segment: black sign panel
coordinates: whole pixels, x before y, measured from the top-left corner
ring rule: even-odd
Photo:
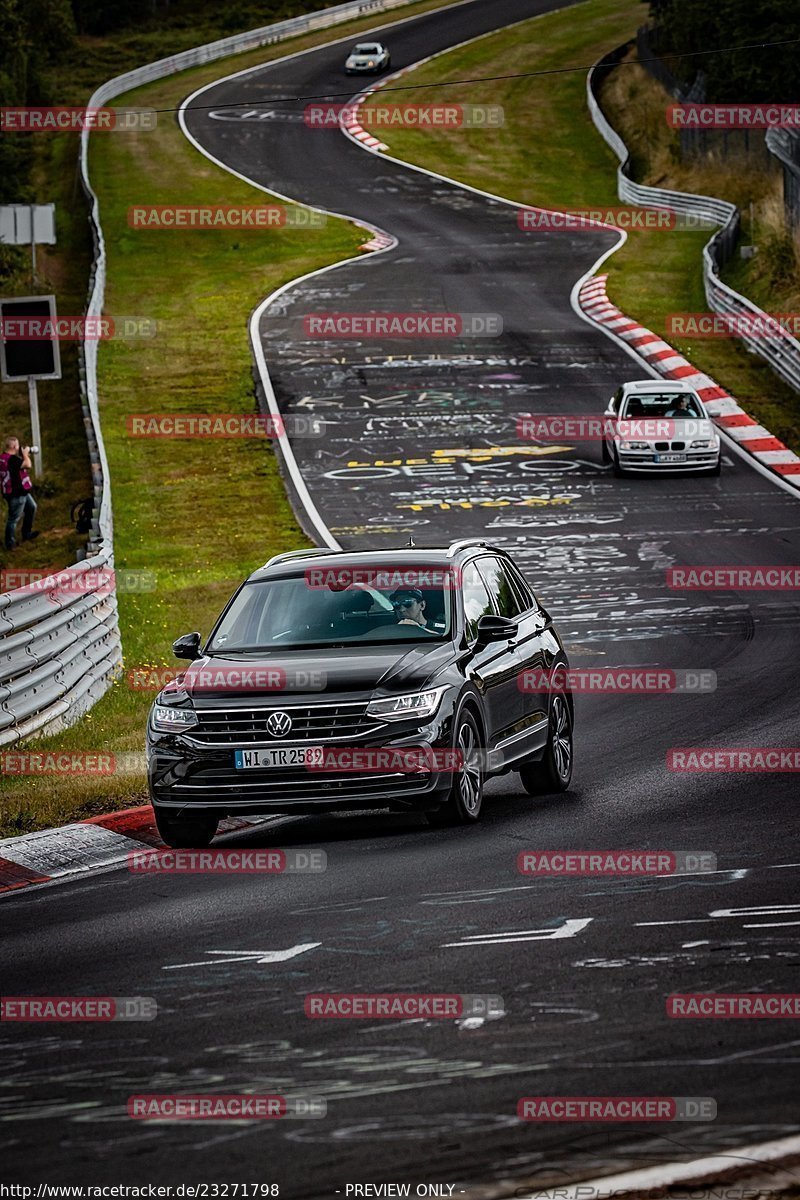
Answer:
[[[56,313],[54,296],[43,296],[0,300],[0,372],[3,381],[23,380],[31,377],[41,379],[56,379],[61,377],[59,347],[55,331]],[[30,328],[32,335],[29,339],[23,335]]]

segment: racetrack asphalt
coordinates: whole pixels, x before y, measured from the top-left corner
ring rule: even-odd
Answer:
[[[613,478],[594,443],[524,447],[515,430],[521,412],[600,413],[619,382],[646,375],[617,345],[575,315],[571,286],[617,238],[604,232],[548,235],[518,230],[515,209],[367,153],[338,133],[310,130],[300,120],[231,118],[284,93],[320,96],[347,91],[340,44],[267,66],[202,91],[184,114],[188,131],[215,159],[280,194],[367,222],[397,238],[398,245],[290,287],[259,319],[262,345],[281,410],[331,420],[325,439],[293,438],[291,447],[314,502],[336,540],[348,548],[439,542],[479,534],[513,552],[560,627],[575,666],[655,665],[717,672],[716,691],[696,695],[576,696],[576,772],[569,794],[532,800],[512,774],[489,784],[482,823],[467,830],[432,830],[418,817],[385,813],[303,818],[236,839],[239,846],[324,848],[327,872],[299,876],[133,875],[123,869],[3,898],[3,994],[152,995],[160,1009],[152,1023],[4,1026],[0,1110],[8,1181],[74,1183],[278,1182],[282,1197],[331,1197],[360,1182],[454,1183],[454,1196],[499,1179],[558,1182],[755,1143],[796,1132],[797,1037],[792,1020],[670,1020],[664,1008],[670,992],[790,992],[797,987],[797,786],[791,774],[676,774],[666,768],[666,753],[675,746],[790,746],[797,743],[796,663],[800,609],[794,592],[679,593],[666,586],[666,568],[687,563],[795,565],[798,561],[798,501],[731,454],[719,478]],[[272,1123],[156,1124],[129,1120],[125,1103],[133,1093],[280,1091],[326,1098],[326,1118]],[[706,850],[717,856],[717,872],[656,879],[535,879],[518,874],[515,857],[525,848]],[[320,342],[303,336],[309,313],[372,310],[501,314],[503,335],[443,345],[424,339]],[[482,993],[503,996],[506,1016],[485,1022],[308,1019],[303,996],[317,991]],[[515,1116],[518,1098],[532,1095],[713,1097],[717,1120],[656,1125],[526,1124]],[[394,69],[483,32],[558,6],[524,0],[491,0],[385,26]],[[257,962],[253,953],[306,947],[284,962]]]

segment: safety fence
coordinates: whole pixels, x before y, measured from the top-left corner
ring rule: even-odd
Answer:
[[[595,127],[620,161],[617,173],[617,190],[620,201],[641,207],[665,209],[688,215],[717,228],[703,249],[703,278],[707,305],[712,312],[757,322],[763,328],[768,316],[760,308],[725,284],[719,277],[720,269],[732,258],[736,245],[740,221],[739,211],[734,204],[712,197],[651,187],[636,183],[631,177],[630,154],[624,142],[605,117],[598,98],[602,84],[626,54],[630,44],[626,44],[609,53],[590,70],[587,79],[587,102]],[[800,393],[800,341],[788,335],[772,338],[744,335],[739,338],[750,350],[764,359],[788,385]]]

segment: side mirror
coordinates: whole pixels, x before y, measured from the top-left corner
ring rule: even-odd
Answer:
[[[493,642],[509,641],[516,635],[518,627],[515,620],[492,614],[485,614],[479,618],[477,625],[477,645],[483,645]]]
[[[173,653],[176,658],[180,658],[194,660],[201,657],[200,648],[201,636],[199,632],[192,632],[179,637],[173,644]]]

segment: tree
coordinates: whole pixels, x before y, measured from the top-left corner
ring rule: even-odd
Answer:
[[[49,99],[43,79],[43,71],[47,66],[60,60],[71,48],[75,35],[74,19],[68,0],[0,0],[0,106],[18,107],[47,103]],[[32,199],[30,180],[33,147],[30,133],[3,133],[0,137],[0,203],[23,202]]]
[[[667,59],[667,66],[677,78],[688,84],[700,68],[706,74],[706,99],[715,102],[748,101],[794,102],[800,94],[800,55],[796,44],[720,53],[697,53],[731,46],[778,42],[800,37],[800,12],[796,0],[650,0],[650,13],[659,30],[658,49],[662,56],[673,54],[692,56],[681,59]]]

